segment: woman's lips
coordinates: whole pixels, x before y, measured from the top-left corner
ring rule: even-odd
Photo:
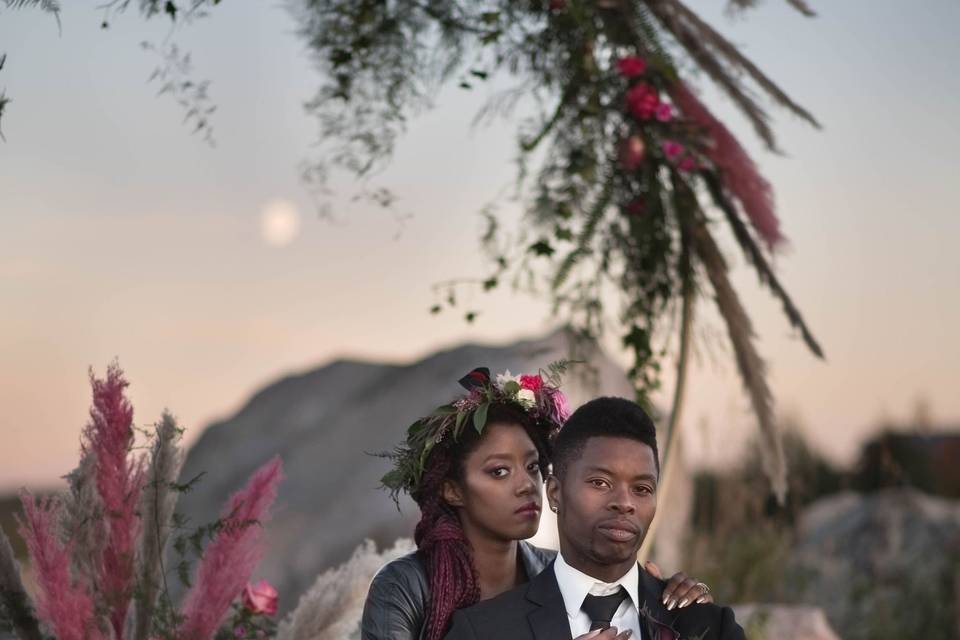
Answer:
[[[539,504],[531,502],[515,510],[515,513],[524,517],[534,517],[539,515],[541,508]]]

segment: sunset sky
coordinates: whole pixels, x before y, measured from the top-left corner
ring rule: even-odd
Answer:
[[[456,315],[429,316],[434,282],[486,273],[478,249],[481,207],[512,185],[516,119],[470,127],[488,89],[468,92],[453,88],[438,95],[434,109],[413,120],[390,167],[371,184],[390,187],[400,197],[396,215],[348,198],[358,187],[339,177],[332,221],[319,218],[296,167],[315,152],[316,127],[301,107],[321,81],[282,2],[227,1],[173,38],[193,57],[196,79],[210,79],[215,148],[190,133],[175,102],[146,81],[158,61],[140,42],[162,43],[169,33],[167,22],[123,15],[102,31],[97,1],[65,3],[61,35],[53,18],[36,10],[0,12],[0,53],[8,53],[0,84],[12,100],[3,118],[0,156],[0,488],[52,484],[73,466],[88,404],[88,366],[101,373],[115,356],[129,375],[137,423],[151,423],[168,406],[195,435],[212,419],[228,415],[264,384],[344,355],[403,362],[467,340],[501,343],[551,329],[548,303],[506,290],[469,301],[483,313],[472,326]],[[863,436],[882,419],[905,419],[924,401],[936,422],[960,424],[960,286],[959,146],[960,6],[955,0],[812,2],[821,16],[807,21],[781,0],[769,0],[741,19],[724,16],[721,1],[698,0],[690,4],[727,34],[825,125],[820,132],[773,108],[784,157],[761,151],[748,127],[714,91],[704,94],[748,145],[776,190],[782,226],[791,243],[775,260],[780,274],[826,350],[827,362],[813,359],[725,236],[738,286],[753,317],[781,411],[803,423],[812,440],[838,460],[849,460]],[[703,338],[687,411],[693,455],[706,462],[726,461],[753,424],[717,318],[704,307],[699,331]],[[517,205],[504,201],[500,210],[508,224],[520,219]]]

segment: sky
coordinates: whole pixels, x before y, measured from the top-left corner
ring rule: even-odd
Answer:
[[[316,152],[316,125],[302,109],[321,81],[283,3],[231,0],[172,37],[166,22],[119,15],[102,31],[100,2],[78,0],[63,7],[61,26],[41,11],[0,11],[1,88],[12,100],[4,116],[0,160],[0,487],[49,486],[74,465],[89,402],[88,368],[100,374],[115,357],[127,373],[138,424],[151,424],[169,407],[195,438],[205,425],[238,409],[251,393],[280,377],[347,356],[403,363],[464,341],[500,343],[544,333],[554,326],[547,301],[505,290],[466,301],[482,313],[470,326],[457,314],[428,315],[436,282],[487,272],[477,247],[482,224],[477,212],[513,184],[517,116],[481,128],[470,124],[488,91],[445,90],[436,96],[434,108],[412,120],[390,166],[372,182],[398,194],[397,215],[348,197],[358,186],[343,176],[336,179],[332,220],[320,218],[297,167]],[[780,0],[769,0],[742,18],[726,17],[719,1],[691,2],[824,124],[821,132],[772,108],[784,155],[766,153],[724,99],[704,85],[710,103],[744,141],[777,192],[778,212],[790,245],[776,256],[776,269],[827,352],[826,362],[814,359],[790,329],[779,307],[724,238],[739,290],[753,319],[781,415],[802,426],[812,441],[836,461],[850,462],[860,442],[881,422],[908,420],[922,403],[935,423],[960,424],[960,342],[953,330],[960,325],[957,158],[960,42],[951,31],[960,20],[960,5],[953,0],[814,2],[820,17],[807,21]],[[717,315],[704,303],[697,328],[701,338],[686,407],[690,456],[707,465],[728,462],[754,428]],[[214,148],[182,123],[183,110],[148,79],[159,59],[139,44],[175,42],[192,56],[195,80],[210,80]],[[520,209],[508,201],[499,208],[508,225],[520,223]],[[613,335],[604,343],[625,363]]]

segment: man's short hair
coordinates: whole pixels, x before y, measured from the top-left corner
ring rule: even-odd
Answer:
[[[562,477],[571,462],[579,457],[588,439],[601,436],[633,439],[649,446],[653,451],[658,476],[660,468],[655,426],[652,420],[642,408],[635,402],[620,397],[600,397],[583,404],[570,417],[560,430],[554,442],[553,451],[553,473],[558,477]]]

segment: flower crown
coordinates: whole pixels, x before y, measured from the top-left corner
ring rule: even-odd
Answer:
[[[546,372],[513,376],[508,370],[492,379],[488,368],[475,368],[457,382],[469,392],[452,402],[439,407],[428,415],[419,419],[408,428],[406,440],[392,452],[384,455],[394,461],[394,468],[381,478],[382,487],[388,490],[395,501],[401,491],[413,495],[419,490],[422,478],[430,453],[436,445],[449,436],[457,440],[469,425],[482,435],[487,422],[487,416],[490,405],[495,403],[514,404],[530,416],[535,426],[548,436],[560,428],[569,416],[567,400],[559,388],[560,379],[569,363],[561,360],[549,365]]]

